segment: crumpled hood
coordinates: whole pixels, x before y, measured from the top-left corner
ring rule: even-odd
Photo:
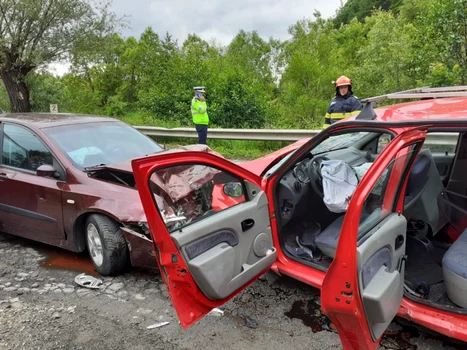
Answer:
[[[196,151],[205,152],[216,155],[220,157],[225,158],[223,156],[216,152],[212,150],[206,145],[194,144],[195,145],[182,146],[178,148],[162,151],[156,154],[158,155],[190,151]],[[108,164],[104,166],[100,166],[93,168],[86,169],[89,171],[103,169],[111,169],[128,172],[133,172],[131,162],[132,164],[132,159],[130,159],[125,161],[117,163]],[[155,154],[151,154],[139,158],[143,158],[151,156],[154,156]]]

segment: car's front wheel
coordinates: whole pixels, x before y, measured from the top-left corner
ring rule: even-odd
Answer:
[[[87,218],[85,228],[86,243],[88,251],[96,270],[102,275],[115,275],[123,271],[129,264],[129,253],[127,243],[121,232],[119,224],[110,218],[100,214],[92,214]]]

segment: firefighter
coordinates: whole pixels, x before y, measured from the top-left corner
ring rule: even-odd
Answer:
[[[352,82],[349,78],[345,76],[341,76],[333,83],[336,88],[336,94],[329,104],[327,112],[325,118],[324,127],[327,127],[335,122],[342,120],[351,116],[354,116],[359,114],[362,108],[362,104],[358,98],[353,95],[352,88]]]
[[[194,125],[198,134],[198,144],[206,144],[207,140],[207,133],[208,129],[209,119],[207,112],[207,105],[205,99],[205,91],[204,87],[193,87],[195,96],[194,96],[191,103],[191,111]]]

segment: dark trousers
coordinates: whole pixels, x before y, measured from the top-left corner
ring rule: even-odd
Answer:
[[[198,143],[201,144],[208,144],[206,143],[207,139],[207,135],[208,127],[207,125],[197,124],[195,125],[198,135]]]

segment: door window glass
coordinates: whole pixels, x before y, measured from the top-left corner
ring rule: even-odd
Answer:
[[[445,154],[449,154],[454,155],[457,147],[458,142],[459,134],[458,132],[432,132],[427,134],[427,137],[422,149],[429,149],[432,154],[440,153]]]
[[[398,192],[401,182],[406,176],[405,172],[407,167],[417,151],[418,144],[408,146],[399,151],[397,156],[389,164],[385,169],[374,185],[371,191],[368,195],[363,205],[360,219],[359,238],[367,232],[388,215],[394,211],[395,203],[398,197]]]
[[[2,164],[31,171],[36,171],[38,167],[44,164],[53,165],[53,157],[51,153],[38,137],[25,128],[9,124],[4,125],[3,149],[2,158]]]
[[[245,201],[243,181],[228,173],[208,166],[197,164],[189,164],[160,169],[153,173],[150,178],[150,184],[157,206],[169,232],[173,232],[201,219],[215,214]]]

